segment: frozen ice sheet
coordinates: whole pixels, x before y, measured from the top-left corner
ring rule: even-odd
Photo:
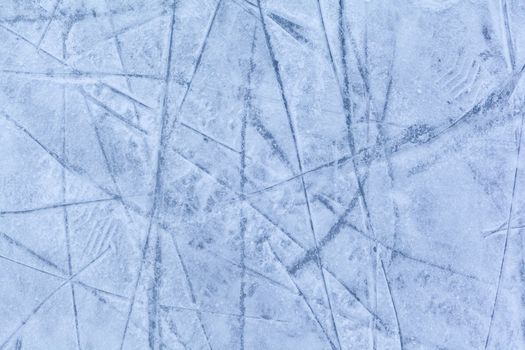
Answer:
[[[0,349],[62,350],[193,349],[356,349],[525,350],[525,153],[522,148],[525,90],[525,1],[513,0],[0,0]]]

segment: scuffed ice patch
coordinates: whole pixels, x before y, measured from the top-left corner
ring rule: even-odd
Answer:
[[[62,0],[1,0],[0,11],[0,349],[62,350],[195,349],[370,349],[525,350],[525,158],[523,134],[525,90],[525,2],[518,0]]]

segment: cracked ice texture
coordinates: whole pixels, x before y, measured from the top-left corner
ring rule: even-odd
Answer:
[[[0,349],[165,349],[450,349],[525,349],[525,154],[521,149],[525,94],[525,3],[520,0],[177,0],[0,0]]]

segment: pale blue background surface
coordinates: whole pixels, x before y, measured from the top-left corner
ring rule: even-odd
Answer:
[[[525,349],[525,156],[521,149],[525,94],[525,2],[518,0],[175,0],[0,0],[0,349],[106,350],[133,349],[402,349]]]

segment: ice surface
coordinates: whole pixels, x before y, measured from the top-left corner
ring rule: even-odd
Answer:
[[[370,349],[525,350],[525,154],[521,149],[525,96],[525,1],[517,0],[0,0],[0,349],[62,350],[187,349],[288,349],[315,350]]]

